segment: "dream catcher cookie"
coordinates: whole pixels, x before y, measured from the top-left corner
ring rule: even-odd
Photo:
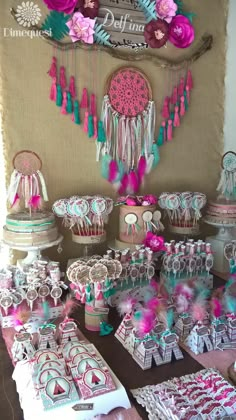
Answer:
[[[43,200],[48,201],[47,191],[45,181],[41,170],[42,166],[42,162],[38,155],[35,152],[24,150],[17,153],[14,158],[13,161],[14,170],[11,176],[8,192],[8,200],[12,208],[16,211],[22,201],[26,209],[40,209]]]
[[[236,198],[236,153],[230,151],[223,156],[221,165],[223,170],[222,171],[221,178],[218,186],[217,189],[226,199],[235,200]]]

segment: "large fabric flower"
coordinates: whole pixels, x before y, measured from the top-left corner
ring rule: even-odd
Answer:
[[[146,23],[144,30],[144,34],[145,42],[152,48],[160,48],[165,45],[168,39],[169,31],[169,26],[167,22],[163,20],[159,19],[155,20],[151,20],[147,25]]]
[[[49,10],[53,10],[67,14],[69,14],[73,13],[74,10],[78,0],[43,0],[44,2],[47,6]]]
[[[88,17],[92,19],[96,18],[98,16],[99,4],[98,0],[78,0],[77,4],[76,9],[77,10],[82,13],[84,17]]]
[[[169,41],[173,44],[178,48],[186,48],[190,46],[194,40],[194,29],[189,19],[186,17],[182,15],[176,15],[172,20],[170,24],[170,26]]]
[[[67,22],[67,26],[69,27],[69,34],[73,42],[82,41],[89,44],[93,44],[94,40],[93,38],[95,21],[87,17],[84,17],[80,12],[76,12],[72,17],[72,19]]]
[[[164,251],[165,249],[164,243],[164,239],[162,236],[158,236],[154,234],[151,232],[147,232],[146,237],[144,242],[145,246],[150,248],[153,252],[157,252]]]
[[[156,10],[158,17],[170,23],[172,19],[176,14],[178,7],[174,0],[157,0],[156,3]]]

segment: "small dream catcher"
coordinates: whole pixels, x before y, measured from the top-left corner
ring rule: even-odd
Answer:
[[[222,156],[222,161],[221,163],[222,169],[221,178],[218,186],[217,189],[226,199],[231,200],[236,200],[236,153],[230,151],[226,153],[225,153],[223,157]]]
[[[19,208],[22,201],[26,209],[34,209],[36,210],[40,208],[42,204],[42,199],[48,201],[47,189],[43,175],[41,172],[42,162],[38,155],[34,152],[27,150],[23,150],[16,154],[13,160],[13,164],[14,170],[11,176],[8,192],[8,201],[13,209],[17,211]]]

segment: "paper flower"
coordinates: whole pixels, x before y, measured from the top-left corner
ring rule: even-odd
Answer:
[[[55,10],[59,12],[62,12],[66,14],[70,14],[73,13],[74,10],[77,3],[77,0],[43,0],[44,2],[47,6],[49,10]]]
[[[69,27],[69,34],[73,42],[82,41],[89,44],[93,44],[94,40],[93,38],[94,30],[95,20],[93,20],[88,17],[84,17],[81,12],[76,12],[72,17],[72,19],[67,22],[67,26]]]
[[[168,39],[169,33],[169,26],[167,22],[163,20],[159,19],[155,20],[151,20],[147,25],[146,23],[144,30],[144,34],[145,42],[152,48],[160,48],[165,45]]]
[[[157,0],[156,3],[156,10],[158,17],[164,20],[169,23],[170,23],[172,19],[176,14],[178,7],[174,0]]]
[[[182,15],[176,15],[172,20],[170,24],[170,26],[169,41],[173,44],[178,48],[186,48],[190,46],[194,40],[194,29],[189,19],[186,17]]]
[[[98,0],[78,0],[77,4],[76,9],[83,14],[84,17],[88,17],[92,19],[93,19],[98,16],[99,4]]]
[[[147,232],[146,237],[144,242],[145,246],[150,248],[153,252],[158,252],[163,251],[165,250],[164,243],[164,239],[162,236],[158,236],[154,234],[151,232]]]

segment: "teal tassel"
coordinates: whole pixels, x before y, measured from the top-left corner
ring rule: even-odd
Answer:
[[[101,174],[103,178],[108,179],[109,175],[109,165],[112,159],[110,155],[106,154],[102,157],[101,164]]]
[[[81,124],[80,115],[79,108],[79,104],[78,100],[75,100],[74,103],[74,123],[79,125]]]
[[[103,336],[109,335],[113,330],[113,327],[109,324],[104,321],[103,320],[100,324],[100,334],[98,335]]]
[[[173,309],[172,309],[168,310],[168,311],[166,316],[168,329],[171,329],[172,326],[174,321],[174,313]]]
[[[185,111],[187,111],[189,106],[188,103],[187,97],[187,93],[185,89],[184,94],[185,102],[184,100],[185,107]]]
[[[89,115],[88,120],[88,137],[90,138],[94,136],[94,130],[93,119],[93,115]]]
[[[157,145],[155,142],[152,146],[152,151],[154,158],[153,162],[152,169],[156,168],[160,160],[159,150]]]
[[[70,92],[67,92],[67,101],[66,110],[68,114],[71,114],[73,111],[72,101],[71,94]]]
[[[157,142],[157,146],[159,146],[159,147],[163,145],[164,143],[164,128],[162,125],[160,128],[158,137]]]
[[[62,105],[62,90],[60,84],[58,84],[57,86],[57,90],[56,105],[59,107],[63,106]]]
[[[174,112],[171,112],[170,117],[173,122],[174,120],[174,114],[175,116]],[[172,124],[172,130],[174,128]]]
[[[105,131],[103,126],[103,122],[101,121],[99,121],[98,124],[98,136],[97,141],[99,142],[103,142],[103,144],[106,140]]]

